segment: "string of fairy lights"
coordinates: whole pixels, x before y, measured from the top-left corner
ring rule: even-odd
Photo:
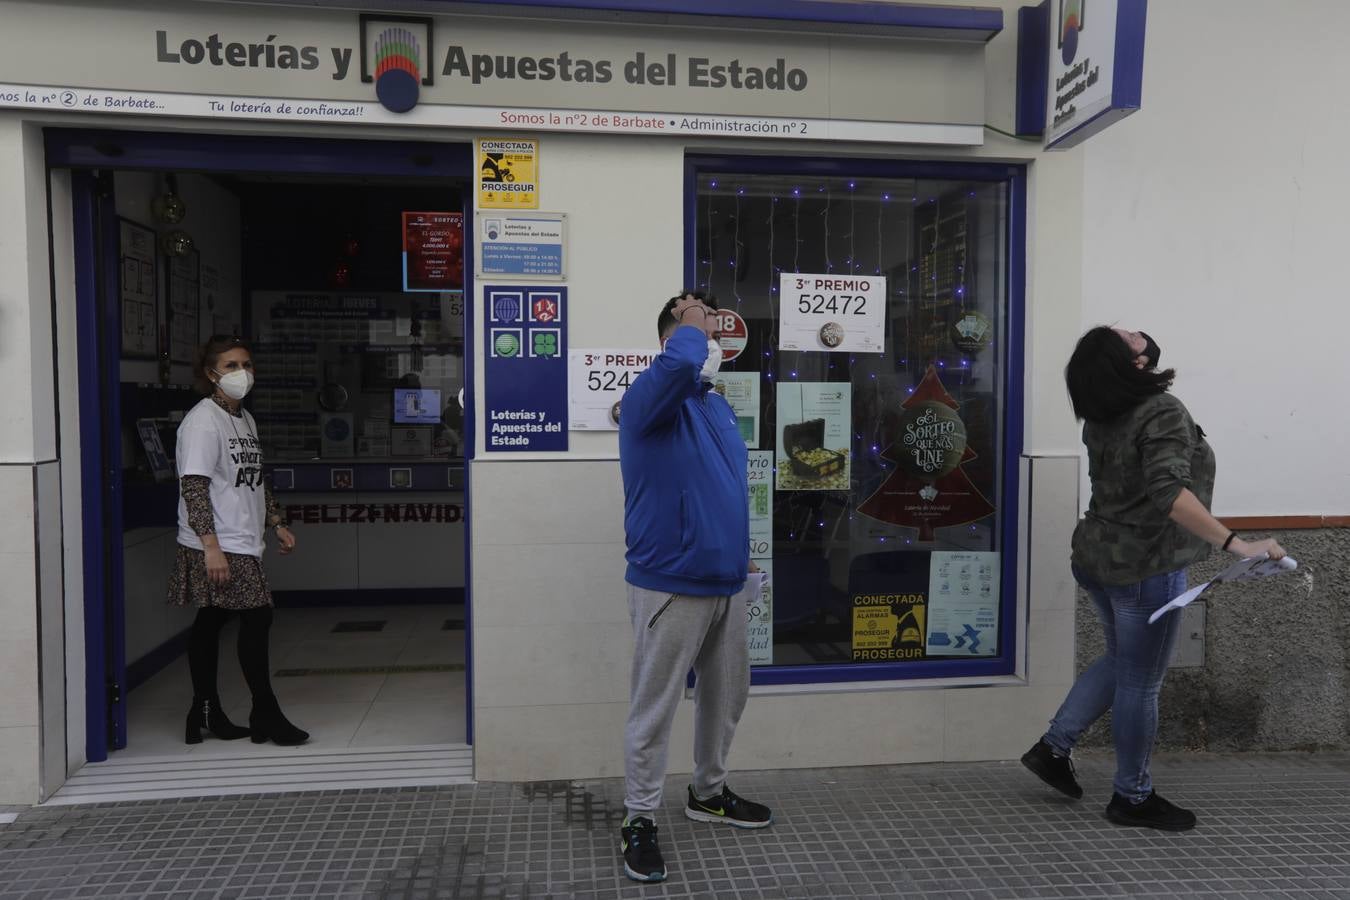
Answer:
[[[851,490],[861,490],[859,449],[865,454],[869,483],[884,476],[895,464],[884,458],[886,417],[880,414],[893,379],[877,377],[888,354],[849,355],[846,369],[837,353],[820,355],[778,350],[780,275],[802,271],[803,261],[819,260],[825,273],[888,275],[888,296],[906,302],[912,327],[897,335],[896,318],[888,314],[889,357],[896,360],[896,372],[909,371],[912,383],[902,388],[911,395],[929,361],[953,381],[953,387],[965,386],[970,378],[971,363],[966,357],[949,365],[943,354],[915,345],[915,333],[924,328],[930,335],[945,326],[936,269],[944,213],[941,195],[922,197],[917,182],[900,179],[865,182],[841,177],[826,179],[812,188],[775,181],[776,190],[749,192],[750,177],[702,176],[698,200],[703,212],[697,287],[715,294],[744,318],[747,302],[767,324],[758,350],[764,390],[760,408],[766,423],[775,421],[777,397],[776,380],[795,381],[841,381],[870,393],[869,407],[879,412],[866,423],[852,423],[854,444]],[[797,517],[791,513],[800,503],[817,509],[810,523],[823,530],[828,524],[818,508],[826,491],[787,493],[791,540],[798,537]],[[875,256],[868,261],[859,257],[859,210],[875,209]],[[964,265],[958,266],[950,300],[964,310],[967,300]],[[782,236],[788,231],[779,218],[790,214],[791,269],[783,269]],[[911,238],[920,216],[930,223],[931,239],[922,246]],[[751,288],[747,263],[766,274],[762,294]],[[847,196],[847,231],[835,227],[840,193]],[[895,214],[896,200],[912,184],[909,216]],[[931,261],[922,285],[915,249]],[[765,226],[763,231],[742,227],[746,213]],[[763,265],[754,264],[750,248],[766,253]],[[846,242],[846,257],[838,260],[836,242]],[[911,368],[909,361],[916,353],[929,358]],[[853,504],[843,501],[849,522],[854,519]],[[909,306],[911,284],[919,288]],[[759,204],[765,206],[762,217],[753,214]]]

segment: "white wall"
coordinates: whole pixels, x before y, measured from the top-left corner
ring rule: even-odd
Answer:
[[[1337,101],[1338,90],[1350,81],[1350,62],[1342,45],[1350,27],[1350,5],[1332,0],[1234,4],[1229,0],[1191,0],[1149,4],[1142,110],[1084,144],[1083,325],[1120,323],[1151,332],[1163,349],[1163,364],[1178,369],[1176,390],[1207,433],[1219,459],[1214,511],[1223,516],[1350,514],[1350,470],[1343,457],[1350,440],[1350,418],[1343,413],[1350,376],[1344,353],[1347,329],[1344,250],[1350,179],[1343,152],[1350,140],[1350,121]]]
[[[35,530],[60,517],[60,493],[37,489],[36,463],[56,458],[50,283],[46,228],[46,178],[40,132],[13,116],[0,116],[0,208],[8,213],[0,228],[0,351],[0,382],[6,386],[6,401],[0,404],[0,507],[6,510],[0,529],[0,612],[0,682],[6,686],[0,705],[0,804],[32,802],[39,797],[42,778],[42,719],[39,694],[39,672],[43,662],[38,636],[39,612],[39,558]],[[57,630],[47,647],[59,652],[63,631],[59,617],[43,623]]]

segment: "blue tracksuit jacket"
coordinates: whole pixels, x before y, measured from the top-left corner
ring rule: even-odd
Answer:
[[[708,352],[706,335],[698,328],[682,325],[670,337],[648,370],[638,376],[623,397],[620,418],[620,456],[625,495],[627,582],[649,590],[703,596],[734,595],[745,585],[749,561],[747,451],[731,406],[699,378]]]

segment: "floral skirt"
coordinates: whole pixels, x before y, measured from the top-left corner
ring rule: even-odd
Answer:
[[[232,610],[241,610],[272,606],[273,600],[264,575],[260,559],[250,555],[225,553],[230,573],[230,580],[221,586],[211,583],[207,572],[204,551],[186,547],[180,544],[177,548],[176,560],[169,580],[168,603],[180,606],[210,607]]]

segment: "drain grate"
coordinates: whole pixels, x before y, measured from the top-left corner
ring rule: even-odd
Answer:
[[[361,620],[359,621],[346,621],[338,622],[332,629],[332,633],[375,632],[382,632],[388,620]]]
[[[274,677],[294,677],[328,675],[356,675],[460,672],[465,670],[465,663],[447,663],[441,664],[366,666],[360,667],[327,667],[279,669],[274,672]]]
[[[445,620],[441,628],[444,631],[460,631],[464,630],[464,620],[462,619],[449,619]]]

